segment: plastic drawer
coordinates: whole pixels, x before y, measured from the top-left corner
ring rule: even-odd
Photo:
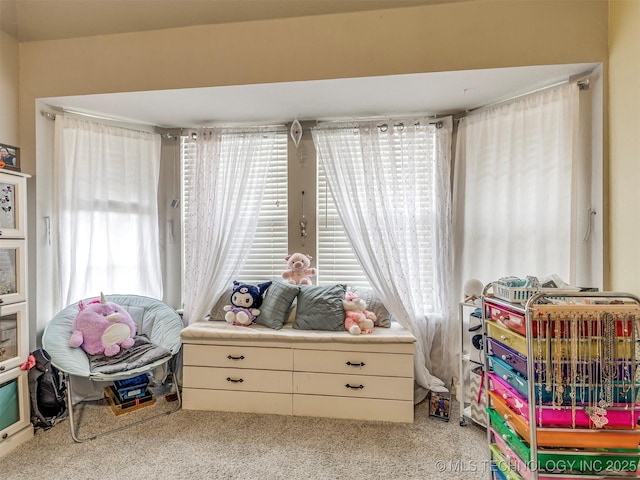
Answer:
[[[577,405],[574,412],[571,407],[555,408],[536,406],[536,424],[543,426],[558,426],[566,428],[574,426],[596,428],[583,406]],[[489,373],[490,383],[490,388],[504,400],[513,411],[523,416],[529,422],[529,404],[526,398],[522,396],[512,387],[494,373]],[[609,408],[606,415],[608,427],[632,428],[637,424],[640,417],[640,404],[632,408],[629,404],[614,404],[613,408]]]
[[[580,448],[608,448],[637,449],[640,444],[640,429],[623,430],[603,429],[594,430],[590,429],[551,429],[541,428],[537,429],[537,445],[547,447]],[[495,409],[505,420],[509,427],[516,431],[526,442],[530,443],[530,426],[523,417],[513,412],[503,400],[493,392],[489,391],[488,394]]]

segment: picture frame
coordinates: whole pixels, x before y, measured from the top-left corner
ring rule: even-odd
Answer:
[[[20,149],[17,147],[2,143],[0,143],[0,170],[7,170],[20,171]]]
[[[450,416],[451,394],[448,392],[430,392],[429,399],[429,416],[445,421],[449,421]]]

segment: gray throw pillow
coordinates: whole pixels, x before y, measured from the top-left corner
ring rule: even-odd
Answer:
[[[305,330],[326,330],[337,331],[344,330],[344,316],[343,301],[346,290],[346,285],[338,285],[321,286],[301,285],[300,290],[297,296],[297,303],[296,314],[293,328]]]
[[[374,313],[376,316],[375,326],[388,328],[391,326],[392,316],[385,307],[377,293],[372,287],[364,286],[350,286],[348,290],[352,292],[357,296],[364,301],[367,306],[366,309]]]
[[[233,292],[233,286],[229,286],[224,292],[215,303],[210,315],[209,320],[214,321],[225,321],[225,317],[226,311],[222,308],[226,305],[231,305],[231,296]]]
[[[299,288],[297,285],[293,285],[279,281],[273,281],[265,293],[263,302],[260,308],[260,314],[255,318],[255,323],[260,324],[275,329],[281,329],[286,321],[292,303],[298,294]]]

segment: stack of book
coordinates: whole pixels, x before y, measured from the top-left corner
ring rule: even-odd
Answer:
[[[133,378],[117,381],[112,385],[105,388],[105,395],[114,414],[119,415],[140,409],[155,404],[155,399],[153,393],[147,388],[148,384],[148,376],[145,374]]]

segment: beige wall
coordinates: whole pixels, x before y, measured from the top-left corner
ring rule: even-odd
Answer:
[[[581,62],[605,62],[607,57],[607,0],[583,1],[534,0],[530,1],[479,1],[359,13],[186,28],[65,40],[24,43],[21,48],[20,131],[22,145],[28,158],[24,165],[29,173],[35,173],[34,142],[34,101],[37,97],[305,80],[513,66]]]
[[[37,98],[56,96],[325,79],[535,65],[598,62],[607,63],[608,6],[606,0],[523,0],[517,1],[478,0],[466,2],[371,12],[184,28],[63,40],[24,43],[20,45],[19,138],[23,156],[23,171],[36,175],[36,150],[45,166],[51,149],[42,138],[36,148],[36,127],[47,121],[37,113]],[[42,216],[47,216],[47,198],[39,193],[30,198],[31,205],[38,206],[38,213],[30,214],[30,230],[38,243],[30,246],[30,275],[36,279],[38,264],[46,264]],[[301,189],[313,184],[313,176],[305,166],[291,160],[290,181]],[[300,218],[298,188],[290,190],[290,219]],[[44,169],[34,177],[38,193],[49,177]],[[291,247],[296,250],[301,238],[290,232]],[[32,282],[30,293],[31,298],[42,297]],[[36,332],[34,316],[35,308],[31,312],[32,331]],[[309,204],[313,204],[315,192],[310,187]],[[45,311],[37,317],[50,318]]]
[[[4,143],[15,146],[19,146],[19,117],[18,113],[19,71],[19,43],[15,39],[4,32],[0,31],[0,105],[2,113],[0,116],[0,143]]]
[[[625,291],[640,295],[640,198],[637,194],[640,182],[640,0],[611,0],[609,14],[610,29],[609,38],[610,57],[609,78],[609,139],[610,177],[609,190],[610,212],[609,220],[610,248],[611,290]]]

